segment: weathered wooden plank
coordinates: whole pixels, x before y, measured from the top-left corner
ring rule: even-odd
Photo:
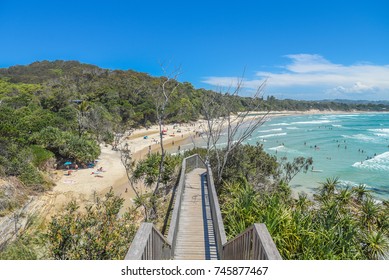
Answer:
[[[142,259],[142,256],[144,252],[147,243],[151,234],[152,228],[153,227],[152,223],[142,223],[136,234],[126,255],[125,259],[128,260],[138,260]]]
[[[142,223],[136,234],[130,247],[126,255],[125,260],[150,260],[171,259],[171,246],[160,232],[154,227],[152,223]]]
[[[270,260],[282,260],[282,258],[278,251],[276,246],[267,229],[266,225],[262,223],[263,224],[254,224],[254,227],[258,235],[260,242],[262,254],[264,255],[265,259]]]

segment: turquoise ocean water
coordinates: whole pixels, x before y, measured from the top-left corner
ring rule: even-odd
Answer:
[[[295,192],[303,191],[311,195],[326,178],[339,177],[342,185],[346,187],[362,183],[373,192],[374,197],[378,199],[389,199],[389,114],[377,113],[368,113],[370,114],[312,115],[277,117],[269,120],[256,131],[247,142],[251,144],[258,142],[263,144],[266,151],[271,154],[281,157],[287,156],[288,160],[298,156],[313,157],[313,172],[301,173],[292,180],[290,185]]]

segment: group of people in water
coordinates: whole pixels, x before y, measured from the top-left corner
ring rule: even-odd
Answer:
[[[347,140],[338,140],[334,139],[333,141],[337,143],[337,148],[341,148],[347,149]],[[313,145],[308,146],[312,149],[316,150],[320,150],[320,147],[316,144],[314,145]],[[372,159],[378,155],[375,153],[374,152],[374,156],[366,156],[366,159],[364,160],[368,160]],[[358,149],[358,153],[362,153],[363,154],[367,153],[366,151],[360,148]],[[331,157],[326,157],[327,160],[331,160],[333,158]],[[304,146],[307,146],[307,141],[304,141]],[[280,145],[285,146],[284,142]],[[276,149],[275,151],[276,155],[278,152]],[[361,163],[362,165],[364,161],[362,159]],[[280,141],[276,140],[277,143],[280,143],[278,142]]]

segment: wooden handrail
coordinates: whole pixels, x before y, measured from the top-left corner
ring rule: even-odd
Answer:
[[[209,199],[210,201],[211,213],[214,229],[218,254],[219,258],[221,258],[223,254],[223,246],[227,241],[224,225],[220,208],[217,194],[216,189],[214,184],[213,175],[210,165],[207,162],[206,166],[207,172],[207,183]]]
[[[254,224],[248,228],[243,232],[231,240],[224,244],[223,249],[223,259],[228,260],[243,260],[241,259],[250,260],[282,260],[282,258],[278,251],[276,246],[269,233],[265,224]]]
[[[178,232],[179,218],[181,206],[183,191],[185,183],[186,163],[186,158],[184,158],[182,163],[180,177],[175,196],[176,196],[175,201],[172,217],[170,222],[168,234],[167,239],[172,245],[172,255],[175,249],[177,232]]]
[[[211,211],[217,245],[218,253],[220,259],[252,260],[257,260],[261,259],[266,260],[280,260],[282,259],[269,233],[265,224],[254,224],[233,239],[227,242],[224,225],[221,213],[216,190],[214,183],[212,171],[210,165],[206,163],[208,191],[210,201]]]
[[[171,246],[161,233],[154,227],[152,223],[142,223],[136,234],[126,255],[125,260],[156,260],[171,259]]]

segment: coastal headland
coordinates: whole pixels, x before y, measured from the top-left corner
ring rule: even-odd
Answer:
[[[80,204],[81,208],[94,200],[96,195],[102,195],[112,188],[117,195],[119,195],[125,199],[124,208],[130,207],[135,196],[128,182],[126,171],[121,161],[120,152],[113,150],[111,145],[101,145],[101,153],[93,168],[73,170],[69,175],[67,170],[53,170],[52,172],[55,177],[55,185],[52,190],[30,199],[23,209],[24,213],[35,214],[46,220],[50,219],[54,215],[60,213],[65,205],[74,199]],[[194,122],[182,124],[168,124],[162,128],[167,131],[164,136],[164,146],[167,152],[174,153],[185,150],[183,146],[189,148],[199,142],[198,136],[205,124],[205,120],[199,120]],[[159,130],[157,124],[147,128],[134,129],[131,134],[126,133],[121,142],[122,145],[127,143],[135,160],[143,159],[149,152],[154,153],[160,151],[159,134]],[[247,120],[257,118],[261,118],[265,115],[269,119],[281,116],[296,115],[331,114],[348,114],[351,112],[341,111],[327,111],[311,110],[309,111],[285,111],[263,112],[252,112],[247,116]],[[0,219],[0,231],[5,239],[7,232],[13,232],[13,224],[4,222],[10,217],[5,216]],[[147,192],[147,189],[140,183],[136,186],[143,192]],[[21,219],[21,226],[25,222]],[[358,111],[353,113],[364,113]]]

